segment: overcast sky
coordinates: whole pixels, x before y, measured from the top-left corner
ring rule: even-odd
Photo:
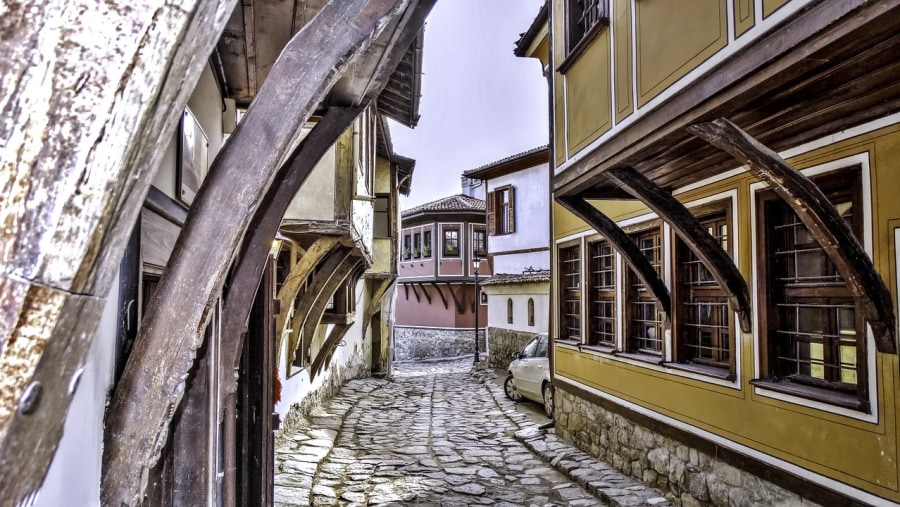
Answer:
[[[432,11],[425,27],[422,93],[419,125],[412,130],[395,123],[390,126],[395,153],[416,159],[410,197],[401,199],[401,210],[461,192],[460,177],[462,172],[548,143],[547,86],[538,59],[514,57],[514,44],[535,18],[544,0],[439,0]]]

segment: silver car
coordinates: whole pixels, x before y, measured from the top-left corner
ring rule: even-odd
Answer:
[[[517,402],[525,398],[544,404],[544,412],[552,419],[554,406],[553,391],[550,379],[548,353],[548,336],[544,334],[537,334],[525,346],[522,351],[513,355],[514,361],[510,363],[504,385],[505,395],[510,399]]]

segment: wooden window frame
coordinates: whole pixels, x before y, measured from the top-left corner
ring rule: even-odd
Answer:
[[[605,348],[609,351],[615,350],[617,341],[617,326],[618,310],[616,302],[617,296],[617,286],[616,251],[607,240],[589,241],[587,245],[588,269],[588,319],[586,336],[588,345]],[[611,311],[605,312],[600,311],[603,304],[611,306]],[[612,326],[609,332],[603,330],[604,324]],[[604,261],[608,261],[610,265],[604,265]]]
[[[800,247],[788,244],[776,254],[778,243],[774,230],[806,230],[804,225],[790,221],[797,216],[772,190],[763,190],[756,193],[758,231],[757,248],[762,259],[758,281],[758,294],[760,350],[760,378],[750,381],[753,385],[815,401],[870,413],[867,326],[861,310],[855,309],[853,318],[855,342],[855,385],[836,380],[839,374],[828,373],[836,368],[840,370],[841,333],[833,331],[842,309],[856,308],[850,290],[836,273],[833,281],[809,279],[804,283],[797,274],[791,279],[789,265],[782,262],[780,258],[814,253],[815,248],[803,248],[816,243],[814,239]],[[863,236],[862,172],[860,166],[850,166],[812,178],[830,200],[849,199],[852,211],[850,226],[859,239]],[[814,356],[809,358],[810,376],[788,372],[785,363],[793,361],[799,365],[804,363],[804,357],[792,359],[785,357],[792,341],[822,344],[822,365],[816,364]],[[802,308],[820,310],[822,330],[818,333],[802,333],[796,318]],[[822,368],[824,379],[815,378],[812,372],[813,366]],[[825,254],[821,253],[826,269],[834,270]],[[779,338],[778,334],[795,336],[791,338]],[[796,323],[797,328],[791,331],[788,326]],[[838,364],[828,364],[829,360],[836,360]],[[792,320],[790,313],[793,308],[795,316]]]
[[[558,306],[559,312],[558,336],[560,341],[570,341],[581,343],[582,339],[581,324],[582,299],[581,288],[581,243],[558,248],[558,260],[559,274],[558,283],[560,297]]]
[[[645,287],[631,268],[625,270],[625,275],[623,279],[623,288],[625,296],[623,302],[624,343],[625,355],[630,358],[656,363],[661,363],[665,357],[665,334],[666,326],[665,321],[658,309],[656,301],[651,292]],[[641,249],[641,241],[650,237],[655,238],[658,243],[653,249],[657,252],[656,258],[649,261],[655,266],[658,274],[662,277],[665,270],[664,241],[662,222],[656,219],[652,224],[629,234]],[[650,322],[654,322],[656,338],[637,335],[636,328],[646,325]],[[635,306],[640,305],[643,309],[652,308],[656,319],[641,319]],[[649,341],[656,342],[660,345],[657,350],[643,346]]]
[[[609,26],[609,0],[565,0],[565,35],[564,39],[566,56],[559,66],[558,71],[564,74],[578,58],[596,38],[603,28]]]
[[[460,227],[448,227],[443,229],[442,257],[448,257],[457,258],[461,256],[460,239]],[[452,241],[448,239],[448,234],[455,233],[455,237]],[[455,248],[448,250],[448,246],[455,240]]]
[[[673,324],[673,361],[670,366],[733,381],[736,377],[736,330],[734,314],[728,304],[727,293],[712,277],[706,267],[680,238],[673,234]],[[692,212],[704,226],[725,226],[725,235],[720,244],[729,256],[733,258],[735,233],[731,198],[692,208]],[[702,304],[712,305],[709,324],[703,326],[691,312]],[[695,343],[695,334],[709,332],[711,344]],[[707,274],[702,281],[697,281],[695,275]],[[721,234],[715,232],[714,237],[721,240]],[[711,357],[703,357],[703,348]]]
[[[488,234],[494,236],[510,234],[515,233],[515,188],[511,185],[496,187],[493,191],[489,192],[486,205],[487,209]]]
[[[433,249],[432,240],[432,230],[424,230],[423,235],[422,254],[423,258],[431,258]]]
[[[392,237],[391,210],[391,195],[380,193],[374,196],[373,207],[373,238],[388,238]],[[379,223],[383,223],[385,232],[379,231]],[[379,209],[383,207],[385,209]]]
[[[474,257],[478,257],[483,259],[487,257],[487,233],[485,229],[475,228],[472,234],[472,253]],[[480,237],[481,248],[479,250],[479,235]]]
[[[421,258],[421,253],[422,245],[421,240],[422,236],[421,232],[417,232],[413,234],[412,251],[412,256],[415,258]]]
[[[409,260],[412,258],[411,243],[412,234],[408,232],[403,234],[403,243],[402,260]]]

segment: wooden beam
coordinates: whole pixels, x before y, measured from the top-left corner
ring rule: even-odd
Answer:
[[[465,312],[464,306],[465,302],[465,296],[464,294],[461,302],[457,295],[453,290],[452,286],[449,282],[445,282],[445,286],[446,285],[454,301],[456,309],[459,314],[464,314]]]
[[[193,363],[194,352],[203,340],[202,333],[210,314],[210,307],[221,292],[227,269],[253,216],[272,183],[280,161],[293,138],[350,63],[375,38],[405,4],[406,0],[330,0],[313,20],[286,45],[255,100],[230,139],[217,156],[193,204],[171,260],[145,315],[142,331],[110,403],[107,414],[101,492],[101,503],[115,505],[138,503],[142,493],[141,478],[159,454],[174,410],[180,401],[184,380]],[[177,307],[179,319],[170,318]]]
[[[669,192],[661,188],[629,166],[618,166],[603,172],[606,176],[655,212],[673,228],[692,252],[700,259],[727,296],[730,307],[738,315],[742,332],[751,333],[751,301],[746,282],[734,262],[693,214]]]
[[[408,283],[407,286],[411,286],[413,290],[414,294],[416,298],[417,303],[421,301],[418,291],[416,288],[415,283]]]
[[[315,378],[331,356],[332,351],[340,342],[353,325],[334,325],[330,331],[328,336],[324,341],[322,347],[317,354],[310,365],[309,372],[310,380]]]
[[[314,335],[328,304],[332,299],[337,291],[350,279],[353,272],[363,262],[357,257],[351,256],[346,258],[335,271],[315,297],[314,302],[301,326],[302,346],[300,353],[306,353],[307,349],[310,345],[310,340]]]
[[[381,280],[376,289],[373,293],[364,314],[363,327],[363,333],[368,326],[369,322],[378,310],[380,307],[380,303],[391,286],[395,282],[395,278],[386,278]]]
[[[251,221],[241,249],[234,263],[231,283],[226,290],[222,322],[221,365],[220,372],[221,388],[227,393],[233,393],[237,386],[236,372],[240,365],[241,349],[244,342],[243,337],[258,283],[261,278],[269,256],[269,251],[285,212],[295,196],[313,169],[338,138],[369,103],[365,102],[354,108],[329,108],[309,133],[298,145],[279,170],[273,183]],[[279,362],[284,322],[276,328],[276,341],[279,345],[277,349]],[[281,306],[282,312],[287,312],[292,306],[293,299],[284,298],[291,303]],[[302,283],[305,279],[298,274],[290,283]],[[328,238],[319,238],[324,241]]]
[[[671,298],[667,288],[656,271],[631,238],[618,225],[599,210],[582,198],[571,196],[556,198],[557,202],[590,225],[608,241],[622,256],[625,261],[653,296],[660,310],[668,321],[671,314]]]
[[[303,366],[303,356],[296,356],[299,349],[302,353],[305,349],[303,344],[307,338],[302,335],[302,327],[320,293],[326,285],[334,276],[335,272],[350,256],[352,250],[342,247],[330,255],[323,261],[306,290],[299,303],[295,308],[291,322],[292,331],[288,338],[286,363]]]
[[[445,309],[448,309],[448,302],[446,298],[442,292],[439,286],[436,281],[434,281],[429,282],[433,285],[441,299],[444,305]]]
[[[0,188],[4,188],[0,217],[0,368],[0,462],[5,465],[0,487],[1,502],[16,505],[40,487],[57,447],[67,413],[125,249],[156,170],[174,133],[183,109],[201,73],[211,52],[234,6],[235,0],[193,1],[137,5],[118,2],[104,4],[101,17],[84,17],[83,12],[99,7],[91,1],[28,0],[5,4],[0,71],[0,167]],[[41,44],[53,40],[67,40],[65,44]]]
[[[420,282],[418,282],[419,287],[422,289],[423,294],[427,301],[430,306],[431,304],[431,297],[428,293],[424,285],[424,283]]]
[[[865,250],[844,220],[817,185],[777,154],[726,119],[721,118],[712,122],[694,125],[688,128],[689,132],[730,154],[736,159],[747,166],[757,177],[767,182],[779,197],[794,210],[832,262],[851,292],[858,300],[857,305],[872,328],[878,350],[884,353],[897,354],[895,319],[891,294]]]

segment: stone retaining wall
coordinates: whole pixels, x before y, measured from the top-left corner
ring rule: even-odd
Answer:
[[[488,357],[487,366],[491,368],[495,368],[506,369],[511,361],[513,353],[521,351],[526,343],[536,334],[533,332],[525,332],[494,327],[488,327],[488,336],[490,356]]]
[[[555,430],[560,437],[609,464],[616,469],[640,481],[670,493],[673,502],[684,507],[743,505],[816,505],[781,487],[741,470],[687,445],[655,432],[624,417],[569,393],[558,387],[555,391],[556,399],[556,423]]]
[[[395,325],[393,334],[394,356],[394,361],[404,361],[456,357],[474,354],[474,329],[423,328],[399,326]],[[484,354],[484,330],[479,328],[479,350]]]

